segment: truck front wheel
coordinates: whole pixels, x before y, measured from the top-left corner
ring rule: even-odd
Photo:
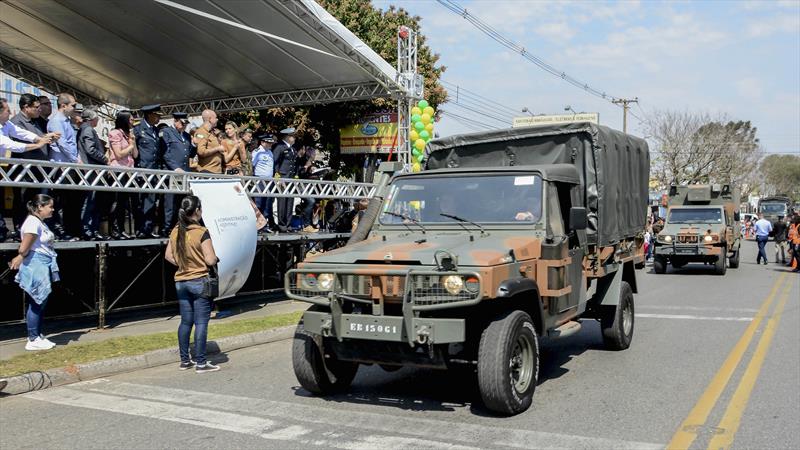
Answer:
[[[654,272],[658,274],[664,274],[666,271],[666,260],[667,259],[662,256],[654,256],[653,265]]]
[[[725,275],[727,268],[727,258],[724,251],[720,254],[715,263],[715,273],[718,275]]]
[[[623,350],[628,348],[631,342],[634,329],[634,302],[632,290],[630,286],[627,282],[621,282],[620,297],[618,305],[614,306],[602,306],[601,325],[603,340],[607,349],[612,350]]]
[[[530,407],[538,379],[539,363],[538,341],[533,322],[528,314],[522,311],[516,310],[500,315],[483,331],[479,346],[477,375],[480,394],[487,409],[503,414],[510,415],[521,413]]]
[[[359,364],[355,363],[324,358],[322,350],[316,341],[314,335],[306,331],[301,320],[295,332],[292,349],[292,356],[293,368],[297,379],[303,388],[314,394],[319,394],[323,395],[342,391],[349,387],[357,372]]]
[[[740,249],[736,249],[738,250],[735,250],[732,256],[730,256],[729,261],[729,267],[735,269],[739,267],[739,261]]]

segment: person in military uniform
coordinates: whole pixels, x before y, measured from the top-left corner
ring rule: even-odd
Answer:
[[[135,161],[135,166],[139,168],[152,169],[160,169],[162,160],[161,147],[158,135],[157,126],[160,119],[160,104],[143,106],[141,109],[144,119],[134,127],[134,135],[138,152],[138,157]],[[140,239],[145,238],[157,238],[161,236],[153,230],[156,213],[156,195],[151,193],[141,195],[139,203],[134,212],[137,231],[136,237]]]
[[[274,157],[274,178],[294,178],[298,175],[297,160],[297,153],[293,146],[295,139],[295,129],[291,127],[280,131],[280,141],[272,149]],[[277,222],[278,232],[287,233],[293,212],[294,197],[277,198],[277,210],[278,208]]]
[[[173,117],[174,121],[173,126],[168,126],[162,129],[159,133],[159,137],[163,155],[164,169],[179,172],[186,172],[190,171],[189,162],[196,154],[196,147],[192,144],[192,140],[190,136],[186,131],[186,126],[188,123],[188,114],[185,112],[174,112]],[[174,194],[168,194],[164,196],[164,220],[162,230],[164,234],[169,233],[174,223],[176,210],[174,204],[179,204],[183,196],[179,196]]]
[[[196,146],[198,159],[197,170],[198,172],[222,174],[224,167],[224,148],[221,144],[219,138],[214,133],[218,120],[216,113],[211,110],[204,110],[202,113],[203,125],[196,129],[193,140],[193,142]]]

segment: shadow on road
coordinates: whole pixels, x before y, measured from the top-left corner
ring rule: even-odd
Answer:
[[[467,367],[442,370],[405,367],[393,372],[388,372],[376,365],[362,365],[349,390],[344,393],[322,397],[326,402],[377,405],[397,408],[412,411],[454,411],[467,406],[472,414],[483,417],[497,417],[499,416],[483,407],[477,384],[477,374],[475,370]],[[570,370],[565,367],[571,360],[587,351],[604,351],[599,324],[593,320],[585,320],[581,331],[573,336],[557,340],[540,339],[540,368],[538,386],[567,374]],[[303,397],[315,396],[298,385],[293,388],[295,395]]]

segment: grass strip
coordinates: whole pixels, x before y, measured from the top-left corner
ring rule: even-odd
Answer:
[[[0,361],[0,376],[7,377],[35,371],[39,371],[119,357],[139,355],[154,350],[166,348],[177,347],[177,331],[135,336],[122,337],[89,343],[58,346],[51,350],[31,352]],[[296,324],[302,315],[302,311],[265,317],[210,324],[209,328],[208,339],[213,340],[225,337],[244,334]]]

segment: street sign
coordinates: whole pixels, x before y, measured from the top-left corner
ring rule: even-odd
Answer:
[[[577,122],[590,122],[595,124],[599,124],[599,113],[580,113],[578,114],[542,115],[532,116],[514,117],[512,125],[513,128],[543,125],[547,125]]]

